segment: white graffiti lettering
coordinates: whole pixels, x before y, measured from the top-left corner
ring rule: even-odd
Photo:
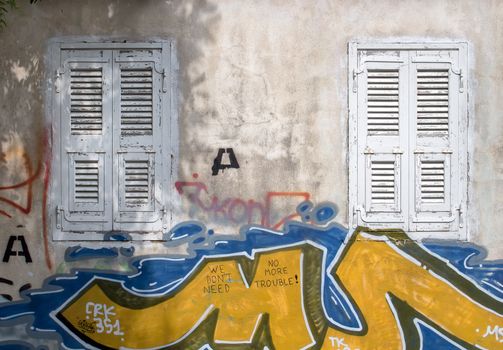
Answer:
[[[344,343],[344,338],[334,337],[329,337],[329,339],[331,343],[332,348],[338,350],[352,350],[352,349],[351,348],[348,344]],[[355,348],[354,350],[360,350],[359,348]]]
[[[117,336],[121,336],[125,334],[121,330],[120,321],[113,318],[117,315],[114,311],[115,307],[113,306],[107,306],[106,304],[102,304],[90,302],[86,303],[86,318],[88,319],[92,318],[93,322],[95,323],[96,331],[97,333],[101,333],[112,334]]]
[[[492,327],[488,325],[485,333],[482,337],[486,338],[490,336],[494,336],[497,341],[502,342],[503,342],[503,327],[496,325]]]

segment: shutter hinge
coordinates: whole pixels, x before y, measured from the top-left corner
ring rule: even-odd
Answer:
[[[353,84],[352,90],[355,94],[357,91],[357,74],[355,70],[353,70],[353,80],[352,84]]]
[[[61,90],[61,77],[64,73],[59,67],[56,71],[56,76],[55,87],[56,93],[59,93]]]
[[[358,221],[358,212],[360,219],[364,222],[366,222],[371,221],[367,218],[366,213],[366,209],[361,205],[359,205],[354,208],[354,214],[356,217],[355,223],[356,222]]]
[[[369,168],[370,170],[372,163],[372,155],[374,154],[374,150],[367,146],[363,152],[366,156],[367,164],[367,168]]]
[[[357,208],[355,205],[353,208],[353,228],[356,228],[358,224],[358,223],[357,220],[358,222]]]
[[[459,91],[461,94],[464,90],[464,82],[463,71],[460,67],[459,71],[454,70],[454,68],[451,68],[451,70],[454,74],[458,75],[459,79]]]
[[[60,216],[64,215],[64,210],[61,206],[57,206],[56,209],[56,227],[59,229],[63,228],[62,227],[62,217]]]
[[[166,206],[163,206],[161,210],[162,214],[163,228],[163,229],[167,229],[168,227],[166,222],[165,219],[167,215],[167,211]]]
[[[460,69],[459,76],[459,91],[461,94],[464,90],[464,82],[463,71],[464,70]]]
[[[167,92],[167,78],[166,69],[163,69],[162,72],[162,90],[163,92]]]
[[[358,86],[357,82],[358,74],[360,74],[364,72],[364,70],[362,69],[358,71],[354,69],[353,68],[352,75],[353,80],[352,85],[352,90],[355,94],[357,91]]]
[[[463,213],[461,205],[457,208],[456,209],[458,210],[459,220],[459,227],[462,228],[463,228],[464,224],[463,219]]]

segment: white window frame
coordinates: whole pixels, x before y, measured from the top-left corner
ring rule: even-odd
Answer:
[[[419,240],[430,238],[445,239],[467,240],[467,231],[468,163],[468,43],[459,41],[447,42],[390,42],[368,41],[351,41],[348,46],[349,61],[348,68],[348,103],[349,111],[348,134],[349,147],[348,160],[349,175],[348,184],[348,194],[349,198],[348,219],[350,227],[365,226],[372,228],[403,228],[412,239]],[[375,51],[376,55],[386,55],[385,51],[404,52],[429,52],[456,51],[459,80],[459,98],[456,102],[458,111],[457,139],[455,149],[458,159],[457,164],[451,165],[446,157],[445,164],[456,167],[455,171],[459,176],[459,187],[455,188],[457,203],[451,203],[452,216],[454,224],[447,230],[436,230],[436,225],[432,225],[432,229],[422,228],[420,232],[411,228],[412,210],[414,195],[411,191],[418,191],[416,180],[419,175],[408,173],[417,165],[421,150],[409,148],[402,159],[408,163],[397,176],[405,179],[401,185],[397,194],[400,197],[406,197],[402,203],[406,204],[403,227],[399,218],[395,218],[397,223],[393,223],[394,218],[388,216],[380,221],[382,217],[377,214],[377,218],[371,219],[367,216],[368,203],[364,203],[368,197],[367,189],[361,187],[362,180],[363,172],[367,168],[366,164],[373,155],[370,149],[368,160],[362,149],[362,144],[368,142],[361,140],[362,128],[358,121],[359,111],[367,97],[363,97],[358,85],[361,81],[359,76],[362,72],[362,66],[359,61],[359,52]],[[409,125],[406,128],[406,143],[410,146],[412,137],[417,138],[410,131],[413,126]],[[410,66],[407,71],[412,71],[412,64],[397,57],[398,67],[405,64]],[[412,83],[411,73],[407,79],[408,83],[406,87],[408,92]],[[409,119],[412,114],[412,103],[408,103],[410,109],[405,114]],[[401,158],[403,150],[397,149],[395,156]],[[453,181],[449,176],[445,181],[449,184]],[[413,214],[417,220],[418,215],[416,210]],[[414,54],[407,54],[407,60]],[[429,161],[439,161],[434,157]],[[449,109],[452,104],[449,96]],[[406,98],[411,99],[410,92]],[[400,91],[403,87],[400,81]],[[400,92],[400,100],[402,99],[402,92]],[[404,130],[400,129],[400,136]]]
[[[92,221],[81,220],[84,226],[89,225],[90,229],[64,230],[61,219],[65,213],[61,210],[69,210],[62,207],[63,199],[61,184],[68,181],[62,174],[63,153],[68,152],[62,149],[62,104],[61,100],[62,68],[61,58],[63,50],[102,50],[112,52],[123,52],[127,50],[138,53],[138,50],[157,50],[160,54],[156,71],[160,69],[160,73],[161,89],[159,94],[154,93],[154,97],[159,99],[160,118],[159,141],[153,141],[157,159],[161,159],[159,168],[156,165],[156,178],[153,186],[163,189],[155,199],[149,198],[150,203],[156,200],[156,210],[160,215],[156,223],[143,225],[143,222],[135,221],[134,213],[124,213],[132,218],[120,219],[131,224],[120,224],[115,232],[127,234],[132,240],[163,240],[163,234],[172,224],[172,202],[174,183],[173,173],[175,175],[178,135],[178,113],[176,105],[177,89],[176,75],[177,65],[175,41],[168,39],[127,40],[114,38],[65,37],[51,39],[48,44],[48,51],[46,57],[47,74],[46,111],[51,129],[51,144],[52,152],[50,178],[46,211],[49,230],[54,241],[88,241],[103,240],[106,233],[114,233],[114,231],[103,230],[92,228]],[[119,201],[120,194],[114,195],[113,199],[106,193],[112,189],[105,189],[105,200],[113,202],[113,208],[123,206]],[[115,95],[119,89],[116,76],[112,84],[112,94]],[[125,158],[121,155],[120,159],[114,156],[110,166],[115,166]],[[68,157],[79,158],[78,149],[77,152],[69,152]],[[134,151],[123,153],[130,158],[135,158]],[[117,192],[117,179],[113,179],[113,191]],[[103,115],[104,124],[110,122],[105,119],[113,116]],[[110,130],[109,134],[103,135],[111,137],[116,131]],[[113,169],[105,166],[104,170],[113,173]],[[120,108],[115,101],[111,108]],[[121,62],[127,65],[129,61],[121,58]],[[122,177],[122,170],[116,170],[118,175]],[[132,64],[136,63],[135,58],[131,58]],[[113,141],[116,148],[117,137]],[[103,159],[97,159],[101,164]],[[158,202],[161,197],[162,203]]]

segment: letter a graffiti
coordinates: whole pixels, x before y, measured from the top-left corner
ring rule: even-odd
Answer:
[[[25,258],[26,263],[31,263],[32,259],[28,249],[28,247],[24,238],[24,236],[20,235],[19,236],[11,235],[9,238],[8,242],[3,258],[2,262],[9,262],[11,256],[24,256]],[[20,242],[21,246],[21,250],[19,251],[14,251],[13,248],[14,244],[17,239]]]
[[[220,148],[219,149],[216,157],[214,160],[212,168],[212,174],[213,176],[218,175],[219,171],[222,170],[222,172],[226,169],[232,168],[236,168],[236,169],[240,168],[240,167],[234,153],[232,148],[226,148],[228,149]],[[229,163],[222,164],[222,159],[225,153],[227,155]]]

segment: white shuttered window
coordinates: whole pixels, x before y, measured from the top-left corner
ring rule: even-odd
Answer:
[[[372,44],[350,43],[349,97],[350,111],[349,131],[350,145],[349,170],[349,186],[350,224],[353,228],[359,225],[374,228],[401,228],[416,238],[435,237],[466,239],[465,219],[467,191],[467,140],[466,43],[438,44]]]
[[[161,239],[163,229],[167,227],[166,204],[169,200],[171,161],[169,146],[171,117],[170,95],[170,76],[171,42],[150,42],[146,43],[57,43],[53,45],[52,55],[56,63],[53,94],[53,180],[51,186],[54,239],[103,239],[103,232],[126,232],[138,239]]]

